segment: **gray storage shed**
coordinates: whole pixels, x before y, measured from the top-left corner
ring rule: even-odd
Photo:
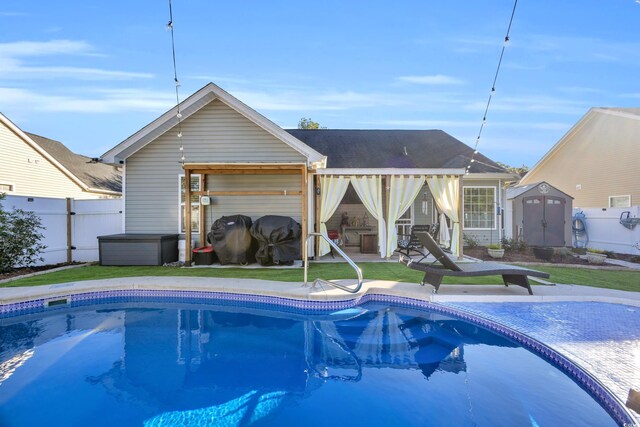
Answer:
[[[543,181],[536,183],[512,187],[507,190],[507,203],[512,203],[513,228],[512,233],[513,238],[521,238],[530,246],[539,246],[553,247],[570,246],[572,241],[571,236],[571,221],[573,197]]]

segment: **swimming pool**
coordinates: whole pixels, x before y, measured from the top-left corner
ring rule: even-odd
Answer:
[[[134,425],[157,426],[196,425],[460,425],[616,425],[615,419],[584,388],[557,367],[521,346],[517,334],[508,338],[461,319],[438,307],[399,298],[372,297],[357,307],[347,302],[310,305],[284,299],[225,295],[217,299],[200,299],[183,292],[178,295],[107,294],[100,297],[76,298],[71,304],[44,309],[40,303],[5,312],[0,324],[0,426],[63,425]]]

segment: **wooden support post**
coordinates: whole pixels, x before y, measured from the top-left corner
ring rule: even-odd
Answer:
[[[67,248],[67,263],[71,263],[73,261],[72,252],[72,219],[71,217],[72,213],[72,209],[71,198],[66,198],[66,218],[67,240],[66,244]]]
[[[184,214],[185,222],[185,266],[191,266],[191,199],[191,184],[190,186],[191,178],[191,169],[185,169],[185,210]]]
[[[458,176],[458,189],[459,193],[458,198],[458,207],[457,214],[459,222],[459,232],[458,237],[459,243],[458,256],[458,260],[462,260],[464,258],[463,253],[463,246],[464,242],[463,237],[463,204],[464,200],[463,189],[463,176]]]
[[[205,209],[208,208],[200,203],[200,195],[199,197],[200,231],[200,240],[199,245],[200,247],[207,246],[206,241],[205,213]],[[206,185],[206,175],[200,175],[201,189],[202,192],[206,193],[207,186]]]
[[[301,169],[301,170],[302,212],[302,218],[301,223],[302,229],[301,242],[302,246],[301,251],[303,262],[307,262],[307,245],[306,239],[308,231],[308,171],[305,165]]]

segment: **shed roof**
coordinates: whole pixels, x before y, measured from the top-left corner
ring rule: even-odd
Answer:
[[[437,168],[465,168],[469,163],[473,149],[442,130],[355,130],[333,129],[290,129],[286,131],[307,145],[326,156],[328,168],[404,168],[414,169]],[[507,171],[495,162],[478,152],[471,168],[470,173],[507,173]]]
[[[539,181],[539,182],[522,185],[515,186],[507,189],[506,192],[506,196],[507,200],[513,199],[539,186],[540,184],[545,183],[550,187],[572,199],[574,199],[573,197],[564,192],[549,184],[545,181]]]
[[[71,151],[59,141],[54,140],[27,132],[24,132],[27,136],[61,164],[70,172],[89,188],[89,190],[94,189],[115,192],[122,192],[122,180],[121,173],[116,167],[105,164],[93,162],[91,158],[82,155],[76,154]]]

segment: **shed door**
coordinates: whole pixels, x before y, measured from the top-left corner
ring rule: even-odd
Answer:
[[[544,245],[549,246],[565,246],[565,222],[564,217],[566,200],[560,197],[546,196],[545,199],[544,219],[545,223],[544,238]]]
[[[539,195],[523,198],[523,237],[526,243],[532,246],[565,246],[564,234],[565,224],[564,218],[565,200],[559,197]]]
[[[523,238],[526,243],[531,246],[544,246],[544,229],[543,225],[544,213],[544,196],[533,196],[523,198]]]

